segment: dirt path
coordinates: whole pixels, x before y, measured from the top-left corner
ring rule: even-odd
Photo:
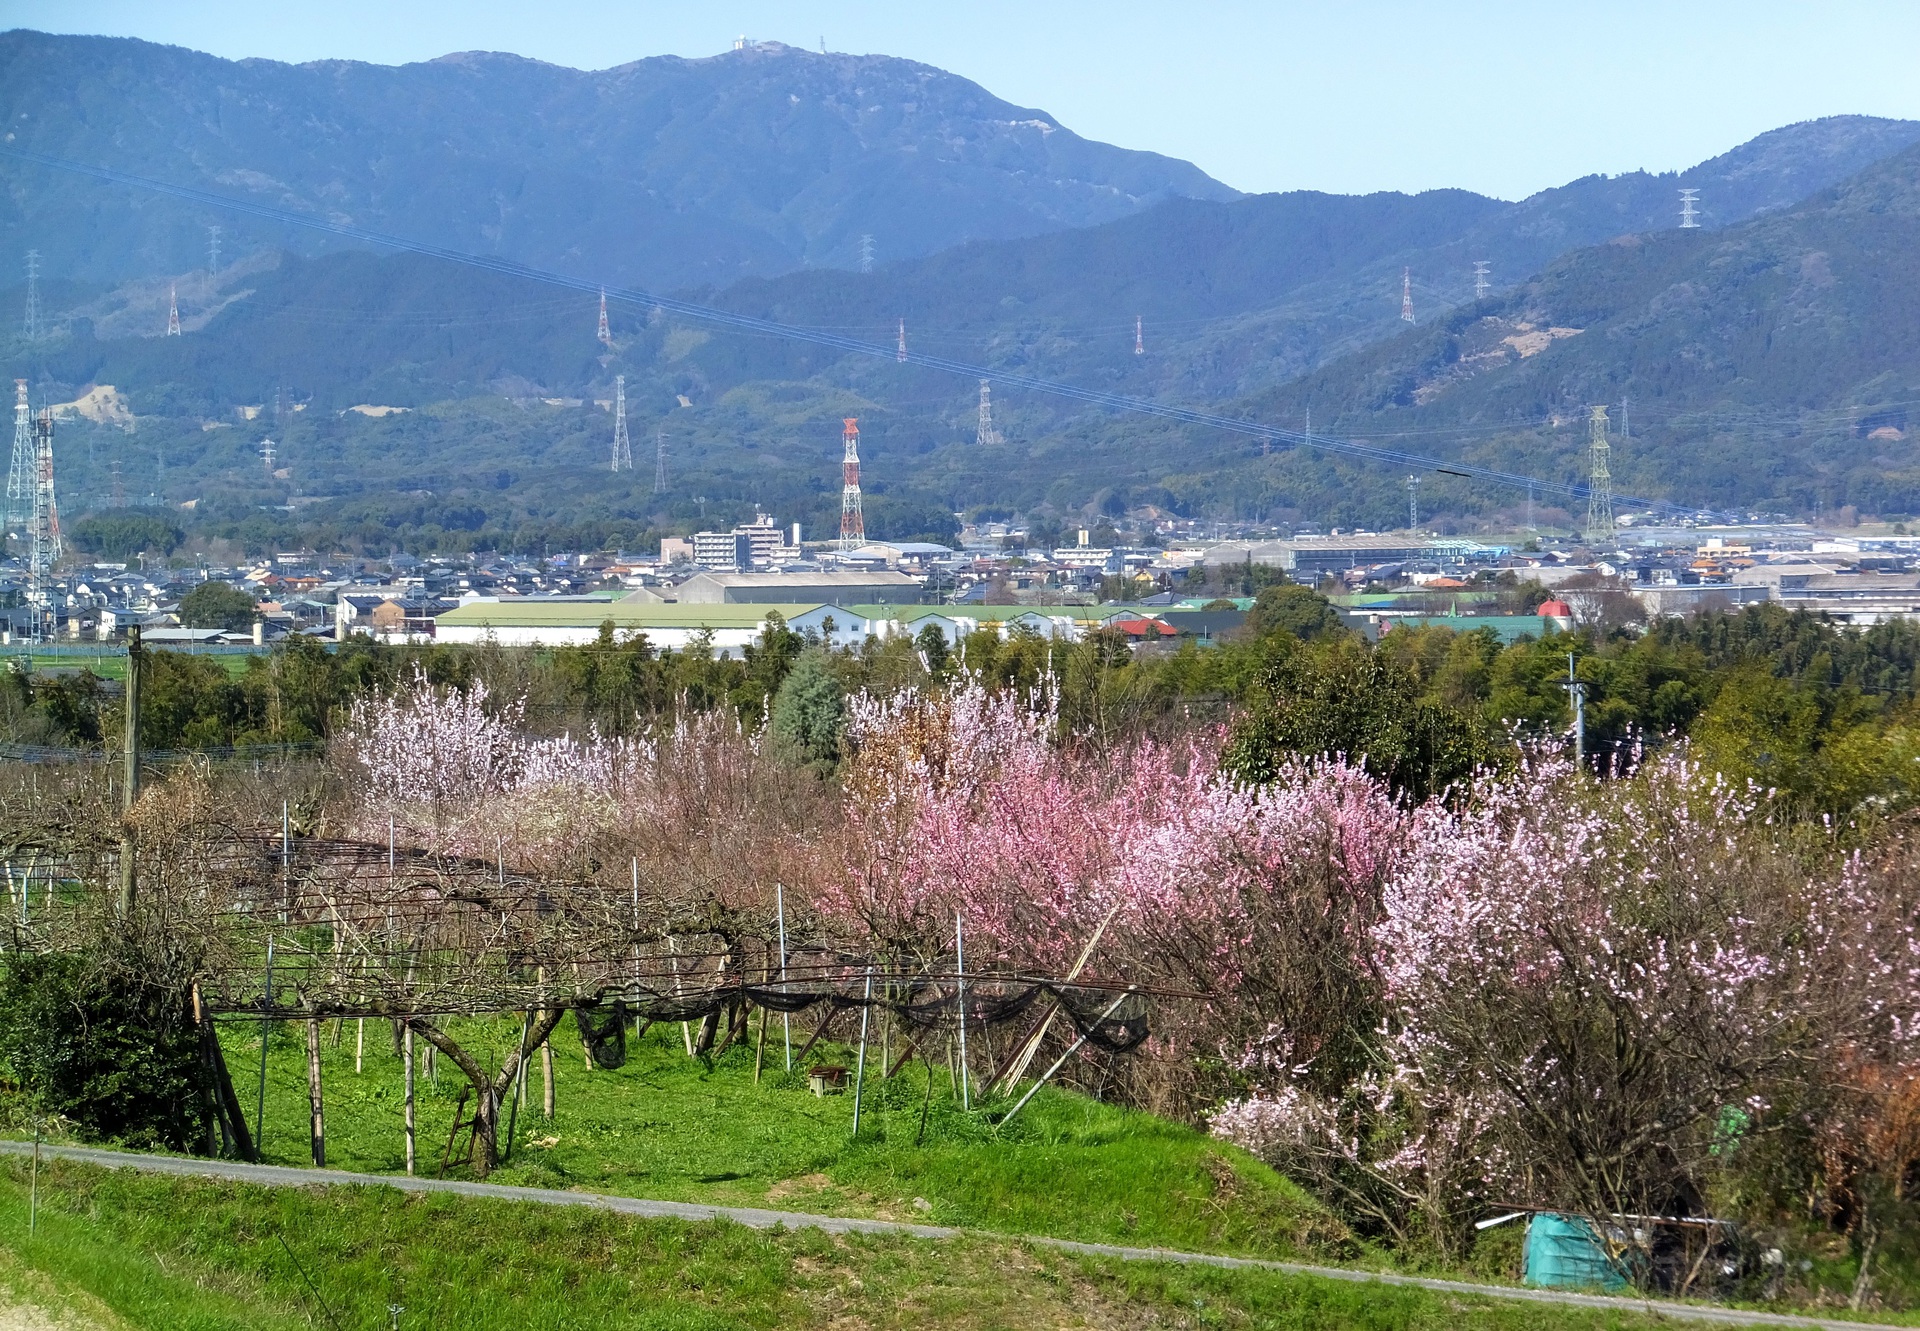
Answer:
[[[725,1219],[753,1228],[814,1228],[833,1233],[895,1234],[933,1240],[975,1237],[1015,1241],[1052,1249],[1132,1261],[1156,1261],[1262,1270],[1358,1283],[1378,1283],[1455,1294],[1659,1316],[1724,1325],[1892,1331],[1915,1331],[1881,1324],[1815,1316],[1739,1310],[1711,1305],[1505,1286],[1278,1261],[1083,1242],[1040,1236],[1021,1236],[888,1221],[828,1216],[754,1208],[645,1200],[601,1194],[520,1187],[456,1180],[368,1174],[44,1145],[41,1154],[107,1167],[240,1181],[275,1186],[356,1185],[554,1205],[593,1207],[640,1217],[702,1221]],[[19,1331],[73,1331],[59,1320],[19,1321]],[[32,1143],[0,1141],[0,1153],[23,1155],[32,1153]],[[0,1331],[15,1331],[10,1312],[0,1303]],[[45,1316],[30,1308],[22,1315]]]

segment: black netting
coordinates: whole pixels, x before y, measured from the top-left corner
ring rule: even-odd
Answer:
[[[625,1001],[615,997],[602,1012],[578,1008],[574,1010],[575,1021],[582,1041],[595,1066],[609,1070],[622,1068],[626,1060],[626,1025],[629,1015]]]

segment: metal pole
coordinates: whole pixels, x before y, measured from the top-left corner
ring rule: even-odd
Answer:
[[[783,886],[776,882],[776,902],[780,956],[780,978],[784,997],[788,962],[788,951],[784,915],[784,901]],[[793,1065],[793,1053],[791,1039],[790,1014],[784,1011],[782,1015],[786,1071],[791,1073]]]
[[[264,1107],[266,1084],[268,1041],[271,1024],[265,1014],[272,1001],[273,946],[275,940],[270,936],[267,943],[265,987],[262,1000],[261,1045],[258,1098],[254,1139],[256,1159],[264,1160],[263,1146]]]
[[[1039,1090],[1087,1040],[1089,1034],[1082,1034],[1069,1047],[1030,1088],[996,1126],[996,1131],[1012,1119]],[[1089,1027],[1089,1033],[1114,1012],[1136,990],[1131,986],[1109,1005]]]
[[[124,683],[123,750],[123,814],[129,817],[139,794],[141,760],[140,739],[140,680],[143,653],[140,628],[132,625],[128,631],[128,648],[126,678]],[[135,838],[130,824],[123,824],[120,846],[119,910],[122,916],[131,915],[136,893]]]
[[[961,1096],[964,1110],[970,1111],[970,1094],[968,1070],[964,980],[964,956],[961,912],[956,911],[955,937],[956,941],[957,1007],[959,1030],[960,1064],[959,1075]]]
[[[30,1183],[30,1202],[29,1237],[34,1235],[37,1223],[37,1176],[39,1163],[42,1126],[40,1116],[36,1113],[34,1123],[34,1145]]]
[[[856,1095],[853,1119],[852,1136],[857,1139],[860,1123],[863,1090],[864,1068],[866,1057],[872,988],[873,969],[870,963],[866,970],[865,1001],[862,1010],[861,1031],[856,1070]]]

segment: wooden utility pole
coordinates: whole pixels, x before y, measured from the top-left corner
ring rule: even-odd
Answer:
[[[124,732],[123,823],[120,848],[120,885],[119,908],[122,917],[132,915],[136,893],[135,838],[130,818],[139,793],[141,769],[140,734],[140,693],[143,656],[140,627],[129,626],[127,664],[124,691]]]

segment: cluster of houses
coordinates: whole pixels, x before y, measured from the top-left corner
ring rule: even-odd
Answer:
[[[1118,632],[1145,649],[1214,641],[1240,626],[1262,567],[1324,590],[1350,622],[1374,635],[1421,622],[1490,628],[1508,639],[1570,624],[1594,594],[1631,597],[1653,615],[1766,600],[1804,606],[1856,624],[1920,614],[1920,536],[1831,534],[1799,526],[1627,531],[1618,549],[1601,552],[1537,539],[1502,545],[1405,533],[1354,532],[1176,543],[1135,549],[1091,544],[1084,530],[1071,545],[1037,549],[992,524],[966,528],[959,548],[927,543],[803,544],[799,532],[762,516],[731,530],[670,539],[648,554],[566,554],[540,559],[477,556],[365,561],[286,553],[241,567],[144,568],[96,563],[65,569],[40,624],[41,636],[78,642],[115,640],[136,624],[154,644],[265,645],[296,632],[336,640],[360,633],[382,640],[554,645],[595,640],[608,623],[619,636],[642,634],[661,650],[704,644],[727,655],[752,641],[774,610],[800,631],[839,646],[934,628],[953,643],[986,624],[1071,641],[1099,628]],[[213,627],[183,623],[179,604],[209,579],[245,588],[257,603],[250,624]],[[34,628],[20,572],[0,567],[0,636],[19,642]],[[1514,605],[1513,587],[1538,583],[1552,592],[1538,605]]]

